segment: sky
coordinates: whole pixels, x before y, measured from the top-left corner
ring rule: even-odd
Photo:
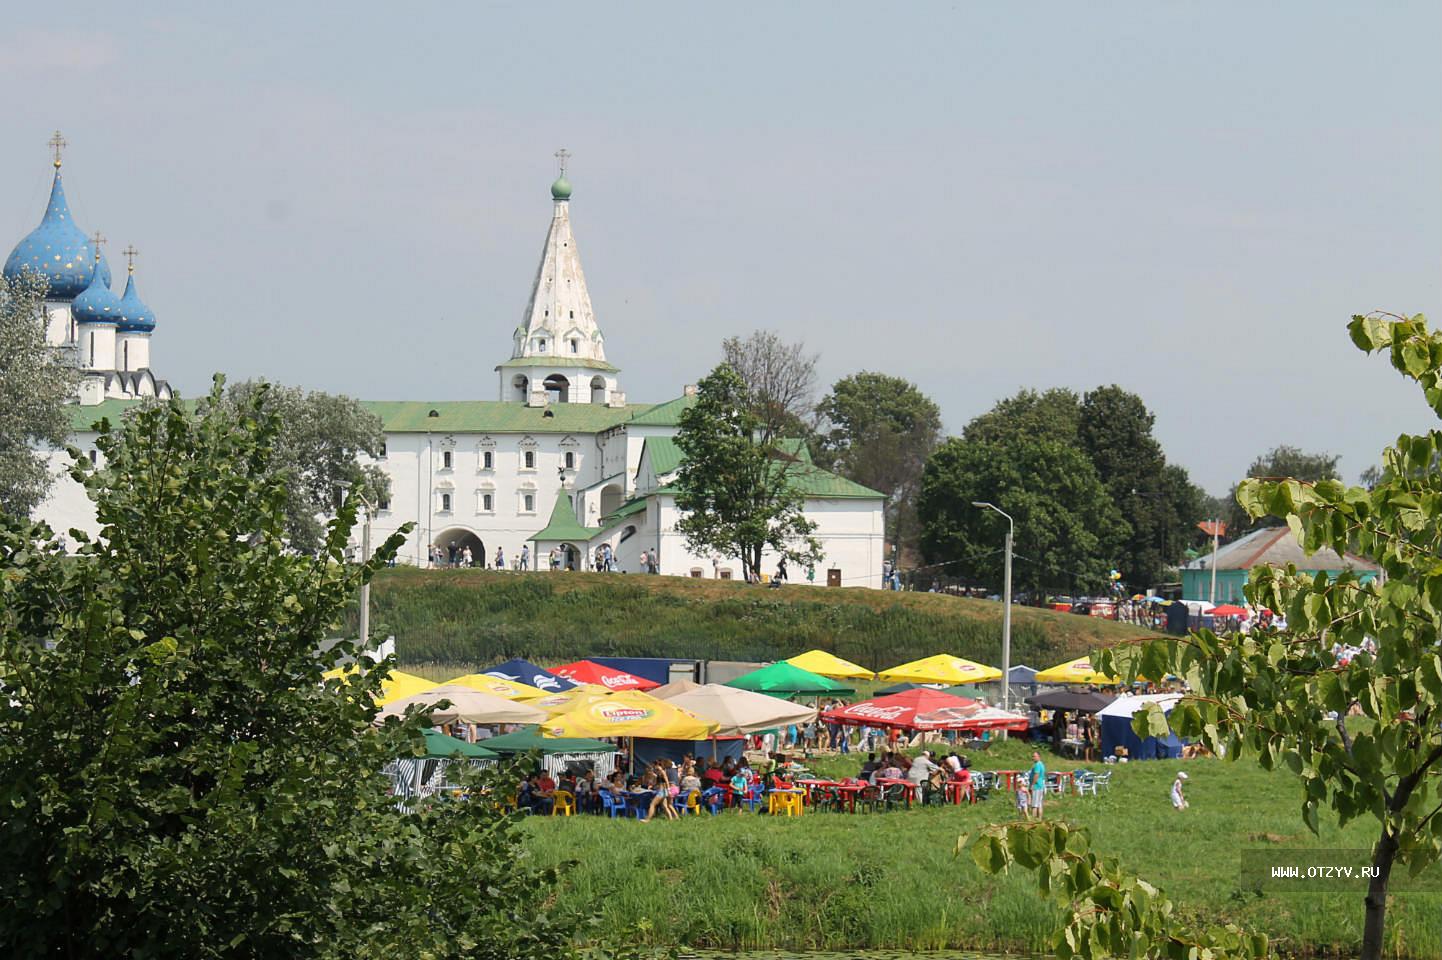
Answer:
[[[0,39],[0,83],[10,92],[0,167],[0,247],[10,247],[38,223],[50,185],[49,136],[64,131],[66,189],[77,224],[106,234],[113,267],[127,243],[138,247],[137,284],[157,316],[152,366],[188,396],[204,391],[216,370],[373,399],[497,399],[496,364],[507,358],[549,222],[556,149],[570,150],[571,218],[608,354],[632,403],[668,400],[716,364],[722,338],[768,328],[817,352],[822,387],[863,368],[909,378],[939,403],[950,432],[1018,389],[1119,384],[1146,400],[1165,452],[1209,492],[1224,493],[1259,453],[1283,443],[1336,454],[1352,480],[1400,433],[1434,426],[1417,389],[1350,345],[1344,326],[1354,312],[1442,313],[1442,6],[1435,3],[1136,3],[440,4],[29,5],[10,12]]]

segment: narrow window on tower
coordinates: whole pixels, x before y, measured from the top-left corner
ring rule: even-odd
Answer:
[[[571,339],[570,344],[571,352],[574,354],[578,353],[578,341],[575,339]]]
[[[493,494],[484,494],[482,498],[483,511],[488,513],[493,511]]]
[[[534,496],[528,493],[524,498],[524,508],[526,512],[534,512]]]
[[[89,366],[93,368],[95,364],[95,335],[92,331],[89,337]]]
[[[535,452],[529,450],[524,453],[524,465],[526,469],[535,469]]]
[[[386,497],[378,499],[377,507],[378,511],[390,511],[390,500]]]
[[[565,455],[565,465],[566,469],[574,469],[574,453],[568,451]]]
[[[447,493],[443,493],[441,497],[441,512],[451,512],[451,494]]]
[[[382,441],[379,452],[379,459],[386,459],[388,455],[388,448],[386,442]]]
[[[487,470],[493,469],[493,454],[490,450],[483,452],[483,468]]]
[[[448,470],[452,468],[452,451],[443,451],[442,458],[443,463],[442,464],[443,468]]]

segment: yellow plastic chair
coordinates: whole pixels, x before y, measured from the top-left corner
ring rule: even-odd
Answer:
[[[574,813],[576,808],[575,796],[570,792],[563,790],[556,790],[553,795],[552,817],[558,814],[569,817]]]
[[[783,812],[788,816],[800,816],[804,815],[804,809],[803,798],[800,793],[781,794],[782,806]]]
[[[685,809],[688,814],[699,816],[701,812],[700,791],[696,790],[692,790],[687,796],[685,802]]]

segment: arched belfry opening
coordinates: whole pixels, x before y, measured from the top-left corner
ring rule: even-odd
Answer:
[[[569,392],[570,386],[568,378],[560,374],[553,374],[545,379],[543,384],[548,396],[548,400],[552,403],[564,403],[569,401]]]
[[[529,379],[524,375],[518,375],[513,378],[512,384],[513,388],[513,398],[518,401],[524,402],[528,400],[529,394]]]
[[[600,376],[596,376],[591,379],[590,385],[591,401],[592,404],[604,405],[607,401],[607,387],[605,379]]]

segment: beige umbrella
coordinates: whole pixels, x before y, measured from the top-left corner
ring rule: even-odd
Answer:
[[[698,689],[703,685],[683,678],[675,680],[646,692],[653,697],[664,700],[669,700],[679,694]]]
[[[815,708],[766,695],[718,684],[708,684],[672,697],[667,701],[673,706],[684,708],[701,717],[720,723],[719,736],[743,735],[813,720],[817,713]]]
[[[379,719],[402,715],[412,704],[429,705],[444,700],[450,701],[450,705],[432,712],[431,719],[435,724],[444,724],[456,722],[487,725],[502,724],[533,724],[543,722],[548,716],[545,711],[521,702],[515,702],[461,685],[445,684],[403,699],[390,702],[380,713]]]

